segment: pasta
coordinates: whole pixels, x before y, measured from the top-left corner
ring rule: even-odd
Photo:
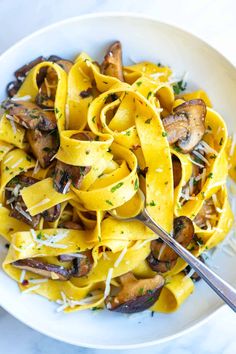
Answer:
[[[58,311],[70,312],[79,310],[104,308],[129,313],[150,309],[154,311],[169,313],[178,309],[194,290],[194,282],[190,272],[186,275],[187,264],[157,238],[155,234],[138,221],[128,222],[116,219],[115,214],[125,217],[136,215],[141,208],[140,189],[145,196],[147,211],[167,232],[174,232],[174,237],[197,257],[223,240],[232,226],[233,218],[227,194],[226,181],[230,159],[230,176],[235,178],[234,160],[236,151],[227,134],[227,128],[223,119],[213,108],[207,94],[202,90],[189,93],[182,92],[185,88],[184,82],[171,83],[172,71],[167,67],[146,62],[124,67],[122,62],[120,42],[116,42],[109,49],[101,66],[83,52],[73,62],[52,56],[47,59],[40,57],[16,71],[17,81],[8,86],[8,99],[1,104],[4,110],[0,123],[1,197],[0,218],[0,233],[10,245],[3,267],[4,271],[18,283],[22,292],[39,294],[59,304]]]

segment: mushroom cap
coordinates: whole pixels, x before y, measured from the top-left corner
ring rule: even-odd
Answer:
[[[157,275],[153,278],[143,279],[136,279],[133,274],[130,272],[125,274],[120,277],[122,287],[116,296],[108,296],[105,301],[107,309],[114,311],[125,313],[134,313],[138,312],[143,311],[151,307],[157,300],[164,285],[164,279],[161,275]]]
[[[178,256],[174,251],[174,250],[164,243],[159,240],[153,240],[151,243],[151,252],[146,259],[151,269],[155,271],[163,273],[168,271],[174,267],[176,263]],[[174,220],[174,237],[182,246],[186,248],[194,237],[194,227],[192,221],[188,217],[184,216],[180,216]]]
[[[195,146],[199,143],[203,136],[205,131],[205,125],[206,107],[205,102],[201,99],[196,99],[187,101],[180,105],[174,108],[173,113],[162,120],[162,122],[167,133],[167,139],[171,145],[177,143],[183,153],[188,153],[193,150]]]
[[[106,75],[110,76],[115,77],[121,81],[124,81],[122,66],[122,47],[120,42],[116,41],[109,47],[107,52],[101,65],[101,72]]]
[[[67,269],[61,266],[56,265],[44,262],[41,261],[36,258],[26,258],[28,259],[24,259],[13,262],[12,265],[17,268],[32,272],[39,275],[43,276],[43,277],[55,280],[67,280],[70,278],[71,274],[70,270]]]

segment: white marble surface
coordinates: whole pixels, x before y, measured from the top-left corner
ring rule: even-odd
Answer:
[[[133,12],[150,15],[162,21],[177,25],[191,32],[204,39],[220,51],[236,65],[236,47],[235,43],[236,33],[236,23],[235,19],[236,5],[235,0],[200,0],[196,1],[186,0],[120,0],[116,2],[111,0],[17,0],[13,1],[5,0],[0,0],[0,21],[1,25],[0,38],[0,53],[26,35],[46,25],[65,18],[87,13],[108,11]],[[145,349],[125,351],[116,351],[116,353],[142,353],[149,354],[153,353],[184,354],[198,353],[205,354],[236,354],[236,339],[235,335],[236,323],[235,316],[231,310],[224,307],[208,322],[186,336],[160,346]],[[0,354],[39,354],[43,353],[52,354],[83,354],[88,353],[105,354],[105,351],[80,348],[59,342],[38,333],[19,322],[0,308]]]

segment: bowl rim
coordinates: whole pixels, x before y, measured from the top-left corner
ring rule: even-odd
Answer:
[[[24,43],[41,34],[56,27],[60,27],[68,23],[72,23],[89,19],[112,17],[131,18],[150,21],[171,27],[176,30],[191,36],[193,37],[206,46],[215,54],[223,59],[234,71],[236,67],[230,59],[225,56],[210,44],[199,36],[190,32],[189,31],[169,22],[159,20],[153,16],[140,14],[135,12],[103,11],[105,12],[92,13],[69,17],[59,21],[54,22],[37,30],[17,41],[3,52],[0,55],[0,61],[6,56],[11,55],[11,52],[13,52]],[[38,332],[47,336],[66,343],[87,348],[109,350],[114,350],[135,349],[153,346],[171,341],[183,336],[198,328],[206,323],[227,306],[221,302],[210,314],[203,317],[198,321],[192,324],[191,326],[172,335],[166,336],[162,338],[146,342],[134,344],[116,345],[100,345],[84,342],[77,343],[79,342],[65,338],[60,337],[52,331],[46,331],[42,328],[39,329],[36,325],[30,323],[30,321],[25,321],[24,318],[19,315],[14,313],[9,306],[0,303],[0,306],[11,315],[25,325]]]

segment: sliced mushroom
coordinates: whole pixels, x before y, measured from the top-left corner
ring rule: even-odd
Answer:
[[[199,273],[195,272],[189,277],[195,282],[196,282],[202,279],[201,278],[198,274]],[[187,275],[189,274],[192,269],[190,265],[189,265],[184,269],[184,273]],[[198,258],[200,261],[201,259],[201,262],[205,263],[205,261],[202,255],[201,254]]]
[[[64,281],[69,279],[71,275],[69,270],[61,266],[56,265],[44,262],[41,261],[36,258],[26,258],[28,259],[24,259],[13,262],[12,265],[17,268],[32,272],[33,273],[40,275],[45,278],[47,278],[55,280],[60,280]]]
[[[44,168],[48,167],[50,165],[52,157],[56,154],[59,147],[59,138],[57,129],[55,129],[49,132],[43,132],[37,129],[33,130],[28,130],[27,133],[27,137],[33,153],[36,159],[38,160],[41,167]]]
[[[178,256],[169,246],[163,243],[158,240],[151,241],[151,254],[147,257],[147,261],[151,269],[155,271],[161,272],[165,272],[170,270],[175,264],[177,260]],[[174,237],[182,246],[186,248],[192,240],[194,236],[194,227],[192,221],[188,218],[184,216],[180,216],[174,220]]]
[[[91,167],[75,166],[69,165],[62,162],[58,160],[55,169],[54,183],[54,187],[59,193],[63,193],[64,194],[68,192],[71,184],[76,188],[79,189],[83,179],[86,174],[90,171]]]
[[[122,66],[122,49],[121,44],[119,41],[115,41],[109,48],[107,52],[101,65],[101,72],[106,75],[118,78],[120,81],[124,81]]]
[[[25,77],[30,70],[35,66],[40,63],[44,61],[46,59],[42,56],[40,56],[30,62],[24,65],[18,69],[16,70],[14,74],[17,79],[25,78]]]
[[[20,175],[15,177],[6,185],[5,190],[6,205],[10,205],[11,208],[10,215],[11,216],[26,223],[30,225],[34,228],[36,228],[40,221],[40,214],[34,215],[36,216],[31,216],[27,210],[27,208],[20,194],[20,190],[25,187],[29,186],[39,181],[36,179],[22,175]]]
[[[182,169],[180,161],[177,157],[173,156],[172,155],[172,160],[173,174],[174,184],[174,188],[178,186],[180,182],[182,175]]]
[[[79,223],[71,221],[66,221],[62,223],[58,226],[61,228],[63,228],[75,230],[82,230],[83,228]]]
[[[56,120],[54,112],[45,111],[35,104],[31,102],[23,101],[11,101],[10,99],[3,102],[2,105],[3,108],[6,109],[7,113],[12,116],[15,122],[21,125],[27,129],[38,129],[42,131],[50,131],[56,128]]]
[[[194,219],[195,224],[201,228],[203,228],[207,227],[207,220],[209,220],[209,216],[215,215],[216,213],[216,209],[214,204],[212,198],[206,199],[203,203],[202,207]]]
[[[27,210],[27,208],[20,194],[20,190],[31,185],[35,184],[38,180],[34,178],[23,175],[20,175],[15,177],[9,182],[5,188],[6,205],[10,205],[11,208],[10,215],[11,216],[23,221],[28,224],[36,228],[40,221],[41,214],[38,214],[32,217]],[[59,204],[43,212],[42,215],[46,221],[55,221],[59,217],[61,205]]]
[[[202,138],[204,134],[205,130],[205,125],[204,125],[206,113],[206,106],[203,100],[199,99],[195,99],[186,102],[178,106],[174,109],[173,114],[166,117],[162,120],[162,122],[167,133],[168,140],[170,145],[177,143],[183,153],[187,153],[193,150],[193,149],[199,142]]]
[[[93,260],[91,251],[84,251],[86,252],[81,252],[79,257],[78,258],[78,254],[73,261],[72,272],[72,276],[75,277],[81,277],[85,276],[91,271],[93,264]]]
[[[125,313],[134,313],[138,312],[143,311],[151,307],[157,300],[164,285],[164,279],[161,275],[157,275],[153,278],[143,279],[136,279],[134,275],[130,272],[121,276],[120,279],[122,286],[120,290],[117,295],[113,296],[108,296],[105,301],[107,310],[115,311]]]
[[[11,98],[15,95],[16,95],[16,94],[21,86],[22,83],[18,80],[13,81],[9,82],[6,88],[7,96]]]
[[[42,216],[44,217],[45,221],[49,222],[53,222],[59,218],[61,210],[61,204],[58,204],[42,212]]]
[[[68,74],[71,69],[73,65],[73,62],[69,60],[66,60],[62,59],[55,62],[60,66],[61,66],[62,69]]]

